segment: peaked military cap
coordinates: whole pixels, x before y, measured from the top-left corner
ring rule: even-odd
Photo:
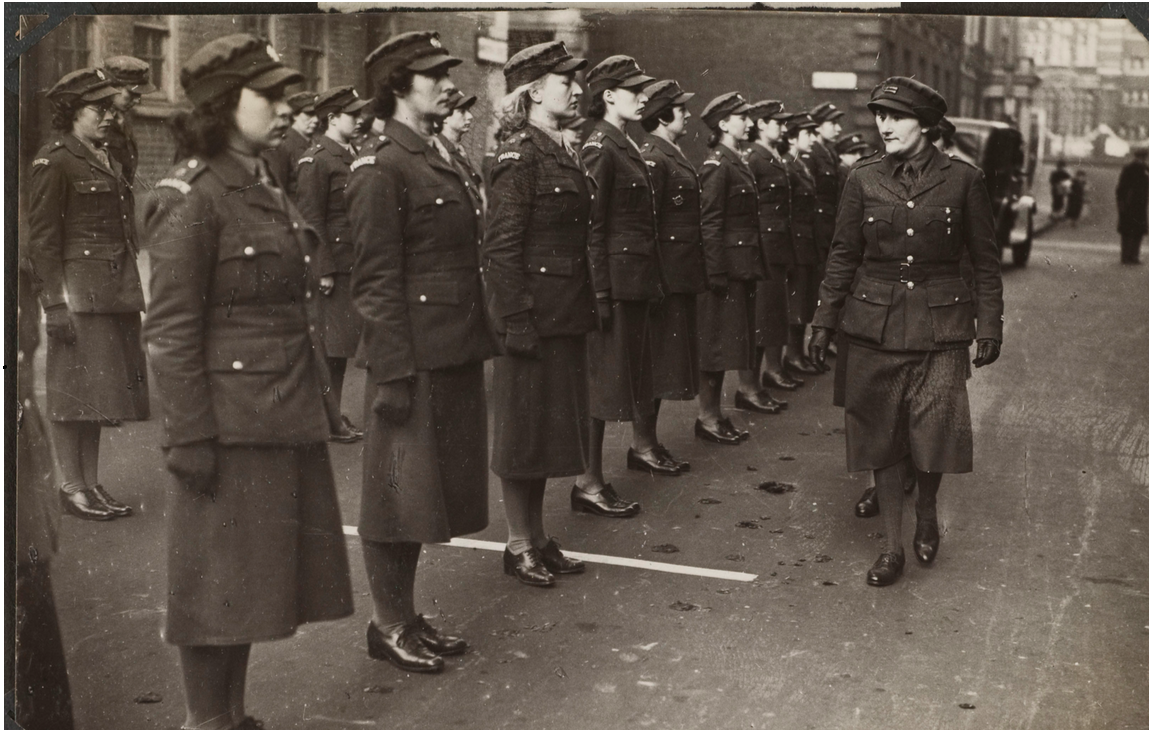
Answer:
[[[752,110],[750,106],[739,92],[729,92],[715,98],[707,105],[702,113],[702,119],[710,128],[715,129],[721,120],[735,114],[745,114]]]
[[[266,40],[250,34],[241,33],[222,37],[209,42],[192,54],[181,69],[181,84],[193,104],[200,105],[241,87],[246,87],[259,91],[269,90],[281,85],[300,82],[305,79],[299,72],[284,65],[276,51]]]
[[[549,73],[562,74],[584,69],[588,63],[586,59],[576,58],[571,55],[562,41],[552,41],[527,47],[514,55],[508,60],[503,69],[507,87],[509,91],[534,81]]]
[[[747,114],[754,120],[763,119],[779,119],[779,115],[783,112],[784,107],[783,103],[777,100],[762,100],[757,102],[750,104]]]
[[[89,68],[83,68],[64,75],[46,94],[51,99],[58,99],[71,101],[74,97],[86,102],[96,101],[114,96],[118,93],[118,89],[114,87],[111,77],[101,69]]]
[[[134,94],[141,95],[149,94],[158,91],[157,87],[149,82],[150,66],[147,62],[131,56],[115,56],[105,60],[102,66],[104,72],[110,76],[114,85],[126,89]]]
[[[685,104],[694,97],[694,93],[684,92],[676,80],[660,80],[644,88],[644,92],[649,98],[642,115],[644,119],[650,118],[671,107]]]
[[[647,76],[632,57],[621,55],[614,55],[604,59],[588,72],[586,79],[592,94],[596,95],[606,90],[616,88],[630,88],[650,83],[655,80],[654,77]]]
[[[862,133],[856,132],[842,134],[835,142],[835,147],[837,154],[847,154],[855,152],[863,152],[870,148],[869,144],[865,139]]]
[[[353,86],[336,87],[318,95],[314,105],[315,114],[322,117],[334,113],[346,113],[355,116],[361,109],[367,105],[367,100],[361,99]]]
[[[785,121],[786,129],[788,135],[792,135],[799,131],[804,129],[813,130],[817,128],[818,124],[808,112],[801,112],[788,116]]]
[[[880,108],[890,109],[908,115],[914,116],[927,125],[936,125],[946,113],[948,108],[945,99],[932,88],[914,79],[898,76],[889,78],[873,88],[868,108],[874,112]]]
[[[416,72],[425,72],[441,67],[451,67],[462,63],[462,60],[451,56],[441,42],[437,31],[413,31],[392,36],[374,50],[365,58],[364,65],[370,78],[378,81],[386,78],[393,70],[403,68]]]
[[[456,92],[450,100],[449,105],[452,110],[467,110],[476,103],[477,99],[476,95],[466,95],[457,89]]]
[[[809,113],[818,125],[828,121],[835,120],[845,115],[845,113],[830,102],[825,102],[812,109]]]
[[[302,113],[311,114],[315,114],[316,110],[316,101],[319,95],[315,92],[309,91],[302,91],[289,96],[286,100],[292,110],[293,114],[298,114]]]

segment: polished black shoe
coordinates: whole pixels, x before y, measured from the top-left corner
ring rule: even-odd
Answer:
[[[573,510],[586,512],[602,516],[614,518],[627,518],[635,516],[641,511],[640,503],[622,500],[616,493],[610,484],[605,484],[600,492],[593,494],[587,494],[574,485],[571,492],[571,506]]]
[[[646,472],[653,475],[670,476],[679,476],[680,471],[674,462],[669,460],[655,450],[646,455],[638,452],[634,448],[629,448],[627,454],[627,469],[632,470]]]
[[[109,508],[105,506],[91,488],[85,488],[71,494],[67,493],[61,489],[59,493],[62,508],[65,512],[81,519],[93,521],[106,521],[114,519],[118,516]]]
[[[750,432],[746,430],[738,428],[731,422],[729,418],[725,417],[720,419],[719,423],[721,428],[736,436],[739,440],[743,441],[750,438]]]
[[[867,584],[880,587],[890,585],[896,581],[902,573],[905,561],[904,552],[897,553],[883,552],[867,574]]]
[[[743,441],[734,430],[730,431],[725,428],[722,421],[714,428],[707,427],[700,419],[696,419],[694,430],[696,437],[709,441],[725,445],[737,445]]]
[[[778,414],[782,409],[779,404],[775,404],[771,402],[771,398],[765,399],[766,392],[759,392],[755,395],[749,396],[741,392],[737,391],[734,400],[734,404],[735,408],[765,414]]]
[[[681,473],[685,473],[691,470],[691,463],[686,461],[681,461],[672,456],[669,450],[661,444],[658,444],[655,451],[666,460],[674,464]]]
[[[804,357],[795,359],[785,359],[784,364],[790,371],[804,373],[802,374],[817,375],[823,373],[821,369]]]
[[[875,487],[868,487],[855,506],[855,513],[858,518],[869,518],[879,515],[879,505],[877,492]]]
[[[576,574],[585,572],[585,562],[564,556],[554,538],[550,538],[548,543],[542,548],[538,548],[539,553],[545,567],[554,574]]]
[[[329,439],[331,442],[342,443],[352,443],[362,440],[362,435],[352,431],[346,426],[342,425],[340,431],[331,433]]]
[[[102,504],[115,515],[119,517],[125,517],[130,516],[133,512],[133,508],[114,499],[100,484],[96,484],[91,487],[89,487]]]
[[[438,655],[449,656],[463,654],[468,647],[467,642],[462,638],[446,634],[434,628],[422,615],[418,615],[416,620],[412,622],[413,634],[427,649]]]
[[[918,560],[924,564],[931,564],[939,549],[940,538],[938,525],[936,519],[922,519],[918,518],[913,541],[914,552]]]
[[[232,729],[241,730],[264,730],[265,726],[264,722],[251,716],[247,716],[232,727]]]
[[[513,554],[506,546],[503,556],[503,566],[505,574],[514,577],[524,584],[539,587],[548,587],[554,585],[554,577],[544,563],[540,550],[531,547],[523,553]]]
[[[353,424],[347,416],[342,415],[340,420],[345,431],[356,435],[360,437],[364,436],[364,431]]]
[[[793,371],[788,369],[786,362],[781,362],[781,369],[786,377],[797,384],[797,386],[803,386],[806,381]]]
[[[388,661],[397,667],[405,671],[423,673],[439,673],[444,667],[443,659],[426,647],[414,633],[415,627],[413,623],[403,624],[386,633],[377,628],[374,623],[370,622],[367,632],[368,653],[371,658]]]
[[[766,388],[775,388],[790,391],[794,390],[802,384],[790,376],[782,369],[776,372],[770,371],[765,371],[761,379],[761,385]]]

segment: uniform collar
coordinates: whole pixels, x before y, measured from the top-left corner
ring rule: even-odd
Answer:
[[[902,198],[914,198],[937,186],[945,180],[944,170],[951,166],[951,159],[933,145],[929,144],[925,150],[906,160],[897,159],[890,155],[883,157],[884,175],[880,176],[880,183],[891,192]],[[913,181],[906,183],[902,177],[896,177],[896,168],[902,164],[910,164],[920,175]]]
[[[554,138],[545,131],[534,124],[530,122],[523,128],[525,133],[533,140],[535,144],[542,152],[551,154],[558,160],[561,165],[578,169],[580,168],[578,151],[574,157],[567,152]]]
[[[656,135],[651,135],[648,137],[652,140],[653,145],[685,167],[692,168],[691,164],[687,159],[682,150],[676,145]]]
[[[115,177],[120,175],[120,167],[118,162],[105,150],[106,155],[108,155],[109,163],[105,164],[93,151],[90,147],[73,134],[69,133],[62,137],[64,145],[71,153],[86,160],[94,167]]]
[[[384,134],[412,154],[422,155],[424,159],[431,167],[450,172],[458,177],[463,185],[467,186],[467,182],[463,180],[461,172],[451,163],[445,160],[429,142],[406,124],[390,117],[385,123],[385,129]]]
[[[318,141],[319,145],[338,158],[348,164],[352,163],[355,157],[351,151],[326,135],[320,135]]]

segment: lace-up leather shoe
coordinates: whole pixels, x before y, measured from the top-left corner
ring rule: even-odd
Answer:
[[[436,654],[447,656],[463,654],[468,646],[467,642],[461,638],[446,634],[434,628],[422,615],[418,615],[416,620],[412,622],[413,629],[412,633],[426,648]]]
[[[746,440],[750,438],[750,432],[746,430],[735,427],[729,418],[725,417],[720,419],[720,425],[726,430],[735,435],[742,441]]]
[[[654,450],[647,454],[641,453],[630,447],[627,453],[627,469],[644,472],[654,475],[669,476],[678,476],[680,472],[675,463],[664,457],[658,450]]]
[[[694,431],[696,436],[704,440],[724,445],[736,445],[740,443],[741,439],[738,434],[725,428],[722,421],[714,428],[706,426],[701,420],[696,419]]]
[[[585,572],[585,564],[581,561],[573,559],[563,555],[558,544],[553,537],[544,547],[539,549],[540,557],[544,565],[553,574],[576,574]]]
[[[85,488],[71,494],[60,489],[59,494],[62,508],[65,512],[81,519],[93,521],[107,521],[117,518],[112,510],[104,505],[96,494],[89,488]]]
[[[89,487],[102,504],[115,515],[121,517],[130,516],[133,512],[133,508],[114,499],[99,483]]]
[[[388,661],[397,667],[405,671],[423,673],[438,673],[444,668],[443,659],[426,647],[414,633],[413,623],[399,625],[386,632],[382,631],[371,621],[367,631],[368,654],[371,658]]]
[[[750,396],[741,392],[737,392],[734,399],[734,404],[735,408],[765,414],[778,414],[781,410],[780,404],[775,404],[770,396],[765,399],[767,392],[759,392]]]
[[[905,562],[905,557],[902,549],[899,553],[883,552],[867,574],[867,584],[880,587],[890,585],[896,581],[902,573]]]
[[[639,503],[622,500],[616,493],[610,484],[605,484],[602,490],[593,494],[587,494],[574,485],[570,497],[572,509],[613,518],[628,518],[637,515],[641,508]]]
[[[675,458],[666,447],[659,443],[656,448],[656,452],[666,460],[674,464],[681,473],[685,473],[691,470],[691,463],[686,461],[681,461]]]
[[[877,492],[875,487],[869,487],[865,491],[855,506],[855,513],[858,518],[867,518],[879,515],[879,504]]]
[[[514,577],[524,584],[537,587],[548,587],[554,585],[554,578],[542,559],[540,550],[531,547],[524,552],[515,555],[506,547],[503,556],[503,566],[505,574]]]
[[[918,518],[913,540],[914,552],[918,560],[924,564],[932,563],[939,549],[940,537],[936,518],[926,519]]]

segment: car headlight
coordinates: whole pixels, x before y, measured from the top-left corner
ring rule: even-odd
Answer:
[[[1013,208],[1017,211],[1030,211],[1035,214],[1036,208],[1036,199],[1029,195],[1021,195],[1014,203]]]

